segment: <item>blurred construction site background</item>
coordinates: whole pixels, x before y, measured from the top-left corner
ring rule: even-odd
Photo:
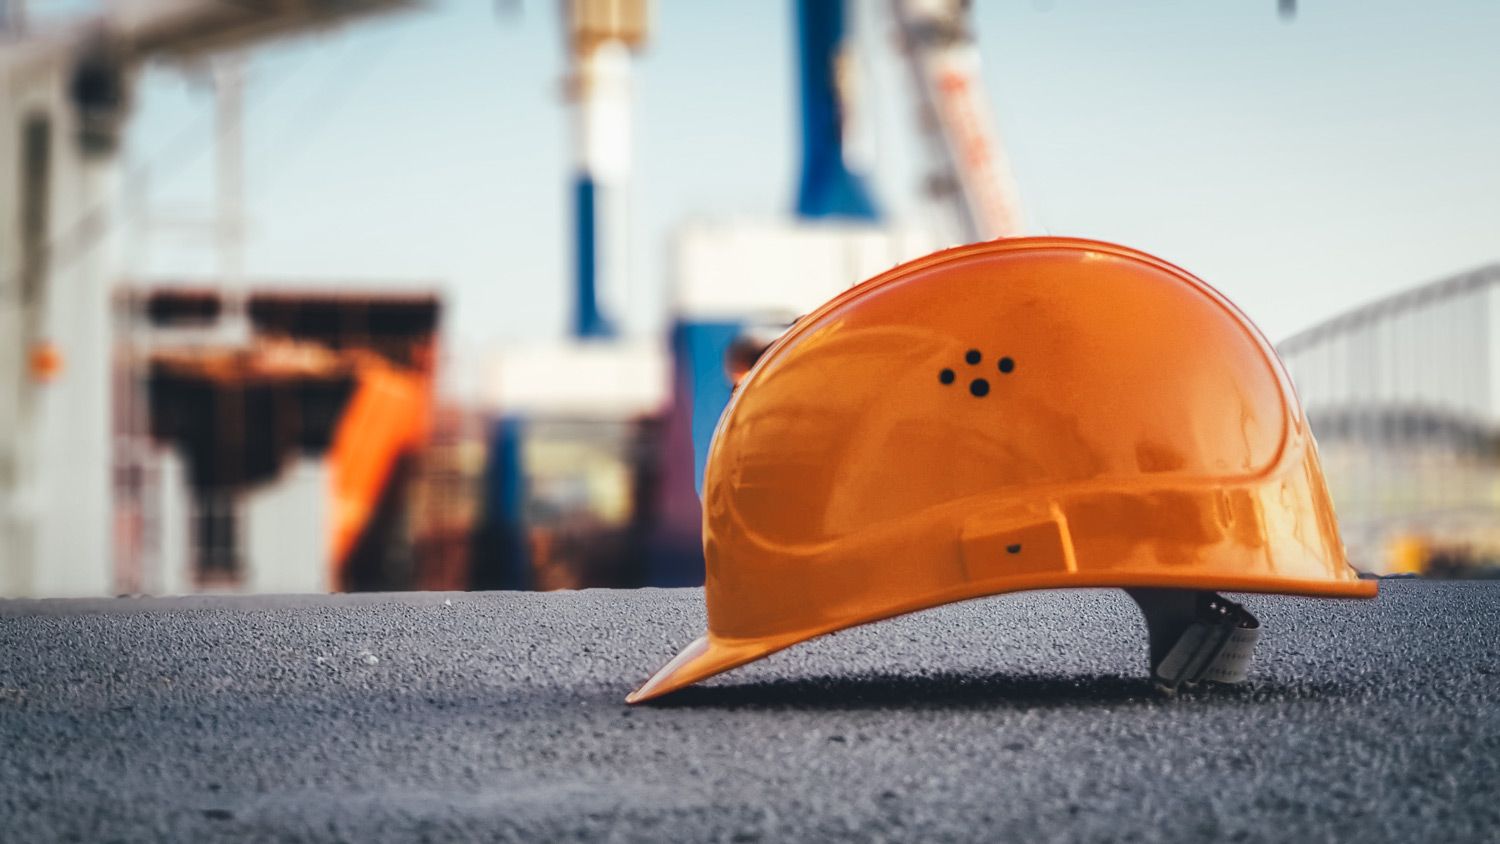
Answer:
[[[1085,0],[784,0],[778,3],[599,0],[422,3],[394,0],[0,0],[0,597],[414,589],[542,589],[701,584],[698,489],[711,432],[739,377],[795,318],[851,284],[938,247],[996,237],[1055,232],[1124,242],[1175,260],[1219,287],[1277,342],[1312,421],[1353,562],[1367,573],[1479,578],[1500,570],[1500,121],[1490,104],[1500,87],[1500,6],[1475,1],[1198,4]]]

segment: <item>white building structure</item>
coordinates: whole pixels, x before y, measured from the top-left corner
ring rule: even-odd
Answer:
[[[356,16],[406,5],[400,0],[352,0],[335,3],[301,0],[262,4],[223,3],[216,0],[115,0],[76,18],[29,30],[20,15],[0,15],[0,119],[0,597],[98,596],[115,592],[112,425],[115,336],[111,317],[112,297],[121,272],[116,249],[122,161],[117,144],[127,118],[136,71],[144,61],[160,58],[186,62],[276,38],[338,24]]]

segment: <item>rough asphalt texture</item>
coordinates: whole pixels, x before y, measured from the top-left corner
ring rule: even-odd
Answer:
[[[825,637],[642,708],[625,707],[623,696],[702,628],[701,591],[433,594],[253,599],[127,599],[77,602],[0,602],[0,838],[6,841],[311,840],[741,841],[841,840],[1500,841],[1500,583],[1385,582],[1378,602],[1244,597],[1268,627],[1250,687],[1161,698],[1145,681],[1143,627],[1132,604],[1115,591],[1019,594],[975,601]]]

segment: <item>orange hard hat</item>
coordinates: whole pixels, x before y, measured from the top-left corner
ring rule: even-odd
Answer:
[[[708,629],[627,699],[645,701],[830,631],[977,596],[1054,587],[1125,587],[1145,610],[1157,682],[1241,679],[1259,624],[1242,608],[1207,589],[1366,598],[1377,591],[1348,565],[1313,441],[1288,375],[1270,345],[1234,304],[1187,272],[1142,252],[1102,242],[1046,237],[1003,240],[951,249],[902,265],[843,293],[799,321],[767,351],[744,380],[719,422],[709,454],[702,495]]]

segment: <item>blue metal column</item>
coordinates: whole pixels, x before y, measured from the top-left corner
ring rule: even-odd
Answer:
[[[849,169],[845,156],[844,139],[850,107],[849,92],[840,82],[840,65],[846,61],[844,51],[847,11],[845,0],[800,0],[796,5],[799,67],[802,164],[796,207],[797,216],[810,219],[833,217],[872,221],[878,218],[877,209],[862,179]]]
[[[601,227],[596,199],[597,188],[592,174],[585,172],[578,176],[574,190],[576,243],[575,258],[575,307],[573,317],[573,336],[580,338],[607,338],[615,335],[614,328],[601,311],[598,292],[597,239]]]
[[[476,538],[471,588],[524,590],[532,588],[530,546],[526,531],[524,513],[527,491],[522,449],[525,432],[525,420],[507,415],[494,425],[489,444],[489,458],[485,469],[483,505],[480,531]]]

